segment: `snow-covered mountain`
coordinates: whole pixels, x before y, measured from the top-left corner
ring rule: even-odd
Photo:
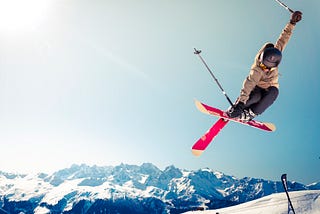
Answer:
[[[105,167],[82,165],[73,165],[69,168],[61,170],[49,175],[41,173],[29,175],[0,172],[0,214],[7,213],[110,213],[179,213],[202,208],[215,209],[235,205],[275,193],[283,192],[282,183],[278,181],[272,181],[245,177],[240,179],[210,169],[188,170],[179,169],[173,166],[169,166],[162,171],[151,163],[145,163],[140,166],[123,164],[113,167],[109,166]],[[289,191],[308,190],[319,190],[320,183],[314,183],[310,185],[306,185],[294,182],[288,182]]]

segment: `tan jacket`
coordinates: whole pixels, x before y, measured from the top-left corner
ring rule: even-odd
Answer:
[[[263,71],[263,69],[259,67],[260,62],[259,59],[260,55],[263,51],[268,43],[264,44],[257,54],[251,67],[250,72],[246,79],[244,80],[243,84],[238,101],[240,101],[244,103],[246,103],[249,98],[249,96],[253,89],[257,86],[266,89],[272,86],[279,88],[278,77],[278,67],[273,68],[269,71],[267,72]],[[292,32],[295,26],[290,23],[288,23],[283,30],[275,44],[275,48],[279,49],[282,52],[285,48],[292,34]]]

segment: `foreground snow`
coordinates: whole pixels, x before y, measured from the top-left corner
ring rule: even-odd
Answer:
[[[186,212],[189,214],[193,213],[206,214],[288,214],[288,202],[285,193],[277,193],[279,194],[274,194],[252,201],[232,207],[224,208],[216,210],[212,210],[193,212]],[[296,214],[320,214],[320,190],[315,190],[313,191],[302,191],[290,192],[290,197]]]

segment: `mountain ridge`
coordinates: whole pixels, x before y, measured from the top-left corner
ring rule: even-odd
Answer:
[[[192,210],[196,207],[221,208],[246,202],[275,193],[283,192],[282,182],[246,177],[241,179],[207,168],[192,170],[180,169],[171,165],[162,170],[151,163],[144,163],[139,166],[135,165],[123,164],[115,166],[89,166],[85,164],[77,165],[75,164],[68,168],[62,169],[50,174],[41,173],[33,174],[17,174],[0,172],[0,208],[15,213],[21,212],[28,213],[74,213],[78,208],[83,213],[92,213],[100,209],[112,209],[118,212],[123,208],[133,213],[131,209],[142,210],[155,213],[180,213],[185,211]],[[296,182],[288,182],[289,191],[320,189],[320,182],[307,185],[301,184]]]

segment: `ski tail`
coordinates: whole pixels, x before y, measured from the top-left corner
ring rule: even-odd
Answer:
[[[264,122],[264,125],[268,128],[269,128],[270,131],[274,132],[276,130],[276,126],[272,123],[270,123]]]
[[[195,99],[194,101],[196,106],[199,111],[203,113],[211,115],[210,114],[208,110],[207,110],[201,102]]]
[[[222,129],[229,121],[222,118],[220,118],[198,141],[193,145],[192,150],[193,155],[198,156],[200,156],[207,147],[211,142],[214,138]]]

